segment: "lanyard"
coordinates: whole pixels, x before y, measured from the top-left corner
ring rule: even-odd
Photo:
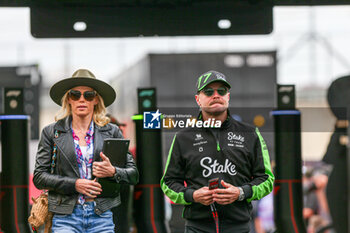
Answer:
[[[219,233],[219,220],[218,213],[217,211],[214,203],[213,203],[211,204],[210,205],[211,211],[212,213],[216,228],[216,233]]]

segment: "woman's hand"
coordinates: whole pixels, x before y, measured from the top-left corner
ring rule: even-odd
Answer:
[[[76,191],[92,198],[96,198],[97,196],[97,195],[101,194],[102,190],[101,186],[97,181],[96,183],[96,179],[92,180],[84,179],[77,179],[75,185]]]
[[[116,172],[116,170],[114,166],[110,163],[110,161],[107,156],[100,152],[100,156],[102,160],[101,162],[93,162],[92,169],[93,167],[92,172],[94,176],[100,178],[109,177],[113,177]]]

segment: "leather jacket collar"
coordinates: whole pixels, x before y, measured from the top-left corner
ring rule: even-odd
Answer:
[[[60,132],[67,132],[71,130],[70,128],[72,120],[72,116],[70,116],[56,122],[55,126],[54,124],[54,129]],[[94,130],[97,130],[101,132],[110,130],[112,128],[107,124],[104,126],[98,126],[95,122],[94,126]]]
[[[71,126],[72,117],[70,116],[56,122],[53,129],[58,131],[58,136],[53,139],[54,142],[69,162],[70,165],[78,177],[80,177],[79,171],[76,160],[75,149],[70,126]],[[102,127],[95,124],[94,125],[94,161],[99,160],[99,152],[102,151],[102,147],[103,143],[95,143],[98,142],[103,142],[103,137],[102,135],[107,133],[112,127],[108,124]]]

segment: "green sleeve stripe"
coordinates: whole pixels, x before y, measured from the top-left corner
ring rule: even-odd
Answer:
[[[176,137],[176,135],[175,135],[171,146],[170,148],[168,157],[166,165],[163,176],[160,183],[161,184],[161,188],[165,195],[169,197],[170,200],[177,204],[181,204],[186,205],[192,204],[190,202],[186,202],[184,198],[184,192],[179,192],[179,193],[174,191],[167,186],[164,181],[164,177],[167,171],[167,169],[171,159],[172,152]]]
[[[261,146],[262,153],[264,164],[265,170],[265,174],[267,174],[269,178],[262,183],[256,186],[253,186],[252,189],[253,194],[251,198],[247,199],[248,203],[249,202],[256,199],[260,199],[265,196],[271,192],[273,188],[274,176],[271,169],[270,161],[268,152],[266,144],[258,129],[257,127],[256,129],[256,133],[258,136]]]

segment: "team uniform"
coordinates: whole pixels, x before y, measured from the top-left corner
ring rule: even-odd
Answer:
[[[256,199],[260,199],[272,191],[274,178],[271,168],[267,147],[258,129],[228,117],[220,128],[189,128],[181,130],[175,135],[170,149],[168,158],[163,176],[161,180],[161,187],[164,193],[175,203],[184,205],[183,218],[186,218],[186,225],[198,229],[202,230],[197,232],[213,232],[213,225],[215,227],[210,207],[194,202],[193,197],[194,191],[208,185],[208,181],[213,178],[218,178],[237,187],[241,187],[245,195],[244,200],[225,205],[215,204],[219,215],[221,232],[248,232],[252,206],[250,202]]]

